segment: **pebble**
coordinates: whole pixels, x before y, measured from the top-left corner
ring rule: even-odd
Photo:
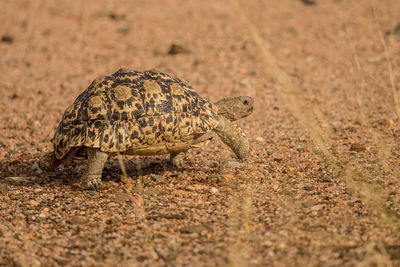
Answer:
[[[31,170],[38,170],[39,169],[39,165],[38,162],[34,162],[36,163],[33,163],[31,168],[33,169]]]
[[[303,142],[307,140],[307,137],[305,135],[302,135],[299,137],[299,141]]]
[[[398,24],[397,25],[393,30],[391,33],[391,34],[396,35],[400,35],[400,23]]]
[[[300,0],[306,5],[316,5],[316,2],[313,0]]]
[[[388,118],[384,118],[386,119],[382,119],[378,121],[379,123],[380,124],[384,126],[393,126],[394,123],[393,120],[392,120]]]
[[[41,213],[39,215],[40,218],[45,218],[47,216],[45,214]]]
[[[366,148],[363,144],[357,143],[353,143],[352,145],[351,143],[350,150],[350,151],[361,152],[365,150],[366,150]]]
[[[339,121],[335,121],[331,123],[332,127],[335,129],[339,128],[341,126],[341,122]]]
[[[228,166],[235,167],[240,167],[241,163],[240,163],[236,161],[228,161]]]
[[[30,200],[28,203],[30,204],[28,205],[34,206],[38,206],[39,204],[40,203],[34,200]]]
[[[318,201],[314,200],[305,200],[307,201],[303,201],[301,204],[301,206],[305,208],[309,208],[318,204]]]
[[[258,137],[257,136],[256,141],[260,142],[264,142],[265,141],[263,137]]]
[[[307,191],[311,191],[315,189],[314,188],[313,186],[304,186],[303,189]]]
[[[13,43],[13,39],[14,40],[12,36],[5,34],[7,35],[3,35],[1,39],[1,42],[8,43]]]
[[[162,182],[165,181],[165,177],[160,175],[156,175],[152,177],[153,180],[158,182]]]
[[[168,52],[169,55],[174,55],[184,53],[190,53],[190,51],[182,46],[178,44],[174,43],[173,43],[170,48]]]
[[[71,216],[70,220],[69,218],[69,223],[74,224],[81,224],[86,223],[86,219],[84,217],[80,216]]]
[[[20,177],[16,176],[18,177],[6,177],[5,180],[15,185],[23,184],[23,183],[27,182],[33,178],[31,177]]]
[[[8,185],[3,183],[0,183],[0,194],[5,195],[7,194],[8,190]]]
[[[211,193],[215,194],[219,192],[219,190],[217,188],[213,187],[211,187]]]
[[[125,202],[131,199],[132,197],[132,195],[128,193],[118,193],[120,194],[116,194],[114,198],[114,201],[121,203]]]
[[[180,229],[180,232],[185,233],[202,233],[200,232],[205,231],[208,229],[205,227],[200,225],[196,225],[194,226],[187,226]]]

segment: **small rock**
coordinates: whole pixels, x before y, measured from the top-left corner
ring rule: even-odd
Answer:
[[[28,203],[29,205],[34,206],[38,206],[39,204],[40,203],[34,200],[30,200]]]
[[[400,35],[400,23],[398,24],[397,25],[392,31],[391,34],[394,35]]]
[[[363,144],[359,143],[353,143],[352,145],[351,143],[350,150],[350,151],[359,152],[365,151],[366,149],[366,148]]]
[[[7,194],[8,190],[8,185],[4,183],[0,183],[0,194],[5,195]]]
[[[393,120],[392,120],[388,118],[384,118],[386,119],[382,119],[378,121],[379,124],[385,126],[387,126],[388,127],[393,125]]]
[[[339,121],[335,121],[331,123],[331,124],[334,129],[338,129],[341,125],[341,122]]]
[[[303,189],[307,191],[311,191],[315,189],[314,188],[313,186],[304,186]]]
[[[220,165],[216,162],[214,162],[210,164],[211,169],[212,168],[215,168],[219,166]]]
[[[323,176],[319,179],[323,182],[332,182],[332,179],[330,177],[326,176]]]
[[[161,182],[165,181],[165,177],[160,175],[155,175],[157,176],[153,176],[152,179],[157,182]]]
[[[190,50],[187,49],[178,44],[174,43],[173,43],[170,48],[168,52],[169,55],[174,55],[184,53],[190,53]]]
[[[32,168],[31,166],[32,170],[38,170],[39,168],[38,162],[34,162],[36,163],[32,164]]]
[[[312,206],[310,210],[313,211],[318,211],[323,209],[324,207],[325,206],[321,204],[317,204],[317,205]]]
[[[300,1],[306,5],[316,5],[316,2],[313,0],[302,0]]]
[[[264,142],[265,141],[263,137],[258,137],[257,136],[256,141],[260,142]]]
[[[199,225],[195,225],[197,226],[190,226],[184,227],[180,229],[180,232],[185,233],[201,233],[203,231],[207,230],[207,228],[203,226]]]
[[[184,214],[152,214],[154,215],[149,215],[145,217],[149,220],[156,220],[161,218],[166,219],[173,219],[180,220],[185,219],[188,217]]]
[[[305,135],[302,135],[299,137],[299,141],[303,142],[307,140],[307,137]]]
[[[215,194],[219,192],[219,190],[217,188],[213,187],[211,187],[211,193]]]
[[[120,175],[122,176],[119,176],[119,181],[120,181],[125,184],[127,184],[131,183],[131,179],[128,177],[124,175]]]
[[[259,242],[259,238],[257,234],[249,234],[247,237],[249,241],[258,243]]]
[[[87,193],[91,195],[94,195],[98,193],[96,190],[88,190]]]
[[[160,195],[161,191],[157,190],[146,189],[143,193],[145,196],[153,196]]]
[[[28,182],[33,178],[31,177],[7,177],[4,179],[12,184],[17,185],[18,185]]]
[[[185,188],[185,190],[190,191],[200,191],[205,189],[207,188],[203,185],[197,184],[193,184],[195,185],[187,185]]]
[[[228,166],[233,167],[240,167],[241,164],[239,162],[235,161],[229,161],[227,162]]]
[[[223,177],[228,180],[233,180],[234,179],[234,175],[230,174],[224,174]]]
[[[305,208],[309,208],[313,206],[318,204],[318,201],[314,200],[305,200],[307,201],[303,201],[301,204],[301,206]]]
[[[110,12],[108,15],[109,18],[116,21],[123,20],[124,20],[126,16],[125,15],[125,14],[118,13],[114,12]]]
[[[128,193],[118,193],[120,194],[116,194],[114,198],[115,201],[121,203],[125,202],[131,199],[132,195]]]
[[[117,31],[121,34],[125,35],[129,33],[131,29],[131,24],[128,23],[123,26],[119,28],[118,29]]]
[[[3,35],[1,39],[1,42],[8,43],[13,43],[13,37],[9,35],[5,34],[7,35]]]
[[[144,201],[142,197],[137,195],[138,196],[133,196],[133,198],[132,199],[134,204],[139,207],[142,207],[144,203]]]
[[[365,123],[360,119],[356,119],[354,122],[354,124],[359,125],[357,126],[361,126]]]
[[[290,191],[291,190],[284,188],[286,189],[284,189],[280,192],[284,195],[288,195],[289,196],[294,194]]]
[[[86,219],[84,217],[80,216],[71,216],[70,221],[69,219],[69,223],[74,224],[81,224],[86,223]]]
[[[40,218],[45,218],[47,216],[45,214],[41,213],[39,215]]]
[[[357,132],[357,130],[361,127],[357,125],[358,126],[348,126],[344,128],[343,127],[343,131],[356,132]]]

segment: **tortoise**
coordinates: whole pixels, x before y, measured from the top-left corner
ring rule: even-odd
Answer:
[[[170,162],[177,167],[182,167],[184,163],[185,153],[188,149],[205,145],[211,140],[214,131],[223,142],[230,147],[239,159],[244,160],[249,156],[251,150],[249,142],[242,129],[232,122],[240,118],[245,117],[252,113],[254,102],[252,98],[247,96],[232,97],[223,99],[213,104],[199,96],[190,85],[180,79],[156,70],[138,71],[123,68],[109,76],[105,76],[95,79],[86,90],[77,97],[73,104],[66,109],[52,140],[54,151],[45,154],[39,161],[39,165],[42,170],[51,171],[61,164],[69,165],[77,155],[85,155],[88,159],[88,165],[81,178],[82,185],[89,188],[98,188],[101,184],[101,176],[104,165],[108,157],[119,154],[132,155],[153,155],[170,154]]]

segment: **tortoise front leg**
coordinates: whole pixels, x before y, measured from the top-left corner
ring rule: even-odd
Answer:
[[[81,181],[82,185],[86,187],[95,189],[100,187],[102,183],[101,182],[101,177],[103,168],[106,161],[107,161],[108,155],[107,153],[100,151],[100,149],[92,148],[86,148],[87,153],[88,157],[88,163],[87,168],[83,175],[82,174]]]
[[[174,152],[170,154],[170,163],[175,166],[179,168],[182,168],[184,166],[184,162],[186,154],[187,151],[181,151],[179,152]]]
[[[227,119],[222,116],[220,118],[220,122],[214,130],[222,141],[231,148],[238,158],[242,160],[246,159],[250,154],[251,150],[248,138],[246,136],[241,128]]]

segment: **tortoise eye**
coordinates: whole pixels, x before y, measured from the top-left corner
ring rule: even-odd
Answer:
[[[244,105],[248,105],[249,104],[248,100],[244,100],[243,103]]]

